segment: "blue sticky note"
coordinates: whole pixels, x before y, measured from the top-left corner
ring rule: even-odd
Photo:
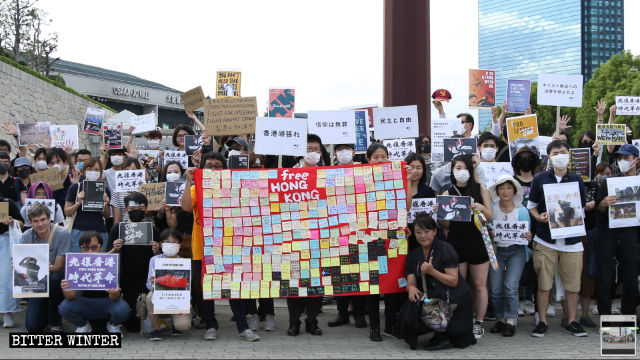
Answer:
[[[349,218],[348,214],[344,214],[344,213],[339,215],[339,222],[340,224],[344,224],[349,223]]]
[[[309,269],[301,269],[300,272],[300,276],[302,279],[306,279],[310,278],[310,273]]]
[[[269,179],[276,179],[278,176],[278,171],[276,170],[269,170]]]
[[[272,215],[272,224],[280,224],[281,222],[281,215],[279,214],[275,215]]]
[[[400,288],[403,288],[407,286],[407,282],[406,278],[402,277],[403,278],[398,278],[398,284]]]
[[[220,273],[224,272],[224,265],[222,264],[215,264],[215,271],[216,273]]]
[[[326,199],[322,200],[318,200],[318,209],[322,209],[327,208],[327,203]]]
[[[207,246],[213,246],[213,237],[204,237],[204,245]]]
[[[213,237],[223,237],[223,229],[221,228],[214,228],[213,233]]]
[[[320,237],[323,238],[328,238],[330,236],[330,232],[329,229],[321,229],[320,232]],[[326,219],[322,219],[325,220],[326,223]]]
[[[279,234],[274,234],[273,239],[274,244],[282,244],[283,240],[283,236],[280,232]]]
[[[391,210],[395,209],[396,203],[396,201],[394,200],[387,200],[386,203],[386,208],[390,210]]]
[[[316,258],[314,259],[320,258],[320,249],[316,249],[318,248],[314,249],[311,249],[310,252],[311,258]]]
[[[209,255],[213,255],[213,247],[204,247],[203,252],[203,253],[205,256]]]
[[[320,266],[320,260],[317,258],[312,258],[310,261],[310,268],[319,268]]]
[[[259,216],[260,214],[260,207],[258,206],[254,206],[252,207],[251,208],[251,216]]]
[[[269,255],[273,254],[273,246],[267,245],[269,246],[264,246],[264,253],[265,255]]]
[[[329,226],[333,226],[338,225],[338,217],[336,216],[330,216],[329,219]]]
[[[327,219],[325,218],[320,218],[318,223],[320,228],[327,228],[329,225],[329,223]]]
[[[379,216],[379,220],[388,220],[388,212],[385,210],[383,210],[378,212]]]
[[[310,249],[318,249],[319,247],[319,240],[315,239],[317,240],[311,240],[309,241],[310,247]]]
[[[379,274],[387,274],[388,272],[387,256],[378,256]]]
[[[359,253],[359,262],[362,263],[367,263],[368,261],[368,253]]]
[[[232,173],[232,180],[241,180],[241,172],[235,171],[233,172]]]
[[[309,212],[309,217],[312,218],[317,218],[319,214],[317,209],[310,209]]]
[[[373,192],[370,192],[366,193],[366,198],[367,202],[377,201],[376,200],[376,194]]]
[[[328,207],[328,215],[334,215],[338,214],[338,207],[335,205],[331,205],[329,206]]]
[[[254,246],[253,249],[253,255],[262,255],[262,247],[258,246]]]
[[[301,239],[302,237],[302,231],[298,229],[297,230],[293,230],[292,233],[293,239]]]
[[[291,212],[291,220],[300,220],[300,213],[297,211],[293,212]]]
[[[213,226],[215,227],[219,227],[219,228],[223,227],[223,220],[219,218],[217,218],[213,220]]]
[[[406,209],[406,201],[404,200],[397,200],[397,207],[399,210],[404,209]]]
[[[271,225],[271,216],[267,215],[266,216],[262,216],[262,221],[263,225]]]
[[[324,258],[329,257],[331,256],[330,249],[326,248],[327,249],[321,249],[321,257]]]
[[[310,219],[309,222],[309,229],[318,229],[318,220],[316,219]]]
[[[346,204],[340,204],[342,205],[338,205],[338,212],[339,214],[343,214],[347,212],[347,208]]]
[[[212,199],[210,198],[206,198],[204,199],[203,200],[203,207],[209,208],[213,206]]]
[[[389,181],[384,181],[384,186],[385,190],[390,190],[394,189],[394,184],[393,180],[387,180]]]
[[[299,203],[290,203],[289,205],[289,209],[291,212],[295,211],[299,211]]]
[[[241,264],[242,262],[242,256],[240,255],[233,255],[233,263],[236,264]]]
[[[311,286],[315,287],[320,286],[320,278],[318,277],[312,277],[311,280]]]
[[[269,245],[273,244],[273,236],[271,235],[265,235],[263,238],[263,242],[265,245]]]
[[[230,255],[224,255],[223,258],[223,263],[226,264],[233,264],[233,257]]]
[[[250,256],[251,254],[251,247],[242,247],[242,256]]]
[[[382,181],[379,181],[375,182],[375,190],[378,191],[385,190],[384,186],[384,182]]]
[[[396,193],[397,199],[406,199],[406,193],[405,189],[399,189],[395,191],[397,192]]]
[[[263,225],[263,233],[266,234],[270,234],[272,233],[272,229],[271,225]]]

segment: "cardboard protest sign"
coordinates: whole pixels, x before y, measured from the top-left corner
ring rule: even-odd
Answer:
[[[200,150],[201,150],[203,145],[204,145],[202,136],[198,135],[185,135],[184,138],[184,144],[185,152],[187,156],[192,156],[195,151]]]
[[[626,128],[625,124],[596,124],[596,141],[601,145],[621,145],[626,144]]]
[[[49,297],[49,244],[12,244],[13,266],[13,298],[25,298],[40,297],[44,298]]]
[[[527,232],[529,232],[529,221],[503,221],[493,220],[494,232],[494,241],[499,244],[520,245],[528,245],[528,241],[525,236]]]
[[[228,161],[228,168],[231,169],[248,169],[249,167],[249,155],[244,154],[240,154],[238,155],[230,155]]]
[[[34,122],[30,123],[18,123],[18,146],[27,146],[30,144],[44,144],[44,139],[51,138],[50,126],[50,122]]]
[[[193,111],[198,109],[202,107],[204,103],[205,96],[201,86],[192,89],[180,95],[184,106],[185,110]]]
[[[82,190],[86,193],[82,201],[82,211],[102,212],[104,209],[104,195],[106,186],[104,181],[94,181],[84,180],[83,183]]]
[[[432,162],[444,162],[444,138],[450,138],[455,135],[463,135],[462,125],[460,119],[445,119],[432,117],[431,122],[431,158]]]
[[[106,109],[87,108],[85,115],[84,123],[83,128],[83,132],[95,135],[98,135],[103,124],[106,113]]]
[[[293,117],[295,108],[295,89],[269,89],[269,98],[268,117]]]
[[[210,136],[246,134],[255,132],[255,120],[257,116],[257,105],[255,97],[235,97],[233,98],[227,98],[205,99],[204,112],[204,123],[208,135]]]
[[[432,216],[437,221],[437,215],[434,210],[434,206],[436,203],[436,198],[413,198],[411,203],[411,207],[408,213],[408,218],[407,222],[411,224],[413,223],[417,215],[421,213],[425,213]]]
[[[9,214],[8,202],[4,201],[6,202],[0,202],[0,222],[6,221]]]
[[[105,291],[109,289],[117,289],[119,277],[119,254],[91,253],[67,253],[65,260],[65,278],[70,284],[69,290],[74,290],[87,291],[98,290]]]
[[[444,161],[447,162],[451,161],[453,158],[459,155],[471,155],[477,153],[477,142],[475,138],[450,138],[446,139],[443,139],[444,155]]]
[[[590,148],[576,148],[574,149],[570,149],[570,162],[568,167],[569,171],[575,173],[580,176],[585,182],[591,180],[591,157]]]
[[[495,106],[495,70],[469,69],[469,108],[476,109],[487,110]]]
[[[115,192],[121,192],[138,191],[138,185],[146,183],[145,176],[145,170],[122,170],[120,171],[115,171],[116,181],[116,185]]]
[[[410,105],[408,106],[403,106],[376,108],[373,109],[375,138],[379,140],[393,138],[419,137],[419,121],[417,109],[417,105]]]
[[[104,124],[103,127],[104,144],[106,145],[108,149],[123,149],[122,138],[122,124]]]
[[[152,301],[154,314],[179,314],[190,313],[191,267],[191,260],[182,258],[155,258],[154,271],[153,296]]]
[[[217,71],[216,92],[216,98],[233,97],[241,97],[241,71]]]
[[[50,213],[50,221],[54,221],[55,217],[56,205],[56,201],[53,199],[42,199],[30,198],[26,198],[25,201],[24,205],[26,209],[27,214],[28,212],[31,207],[32,206],[37,203],[41,203],[43,204],[49,209]]]
[[[616,115],[640,115],[640,96],[616,96]]]
[[[54,167],[42,171],[38,171],[37,173],[30,174],[29,177],[31,183],[39,182],[43,182],[50,186],[53,191],[55,191],[63,188],[63,182],[60,178],[60,172],[58,168]]]
[[[153,211],[161,209],[163,205],[163,200],[165,200],[165,185],[164,181],[159,183],[140,184],[137,190],[147,197],[148,202],[147,211]]]
[[[355,116],[355,136],[356,140],[354,145],[356,153],[366,153],[369,145],[368,126],[369,121],[368,116],[368,112],[364,110],[356,110],[354,114]]]
[[[578,182],[545,184],[544,183],[543,188],[547,211],[550,217],[549,224],[552,239],[559,239],[586,235],[584,223],[580,192]]]
[[[167,206],[181,206],[181,201],[183,194],[185,190],[185,181],[167,181],[165,184],[165,198]]]
[[[408,155],[412,153],[416,153],[416,149],[415,138],[408,138],[404,139],[389,139],[381,141],[387,149],[389,153],[388,159],[392,161],[403,161]]]
[[[614,195],[618,197],[616,203],[610,206],[608,211],[609,221],[609,227],[614,228],[640,226],[640,218],[638,210],[640,207],[640,176],[625,176],[623,177],[611,177],[606,179],[607,185],[608,195]]]
[[[188,167],[188,157],[186,153],[186,151],[172,150],[165,150],[164,153],[164,163],[166,164],[172,161],[176,161],[179,162],[183,170],[187,169]]]
[[[195,170],[195,182],[203,234],[203,291],[205,299],[246,299],[276,297],[299,297],[329,295],[358,295],[401,292],[404,286],[404,264],[408,250],[406,227],[407,218],[406,201],[406,173],[401,162],[388,162],[383,164],[283,169],[237,170]]]
[[[140,134],[156,130],[157,126],[157,116],[155,113],[145,114],[146,115],[135,116],[130,118],[130,125],[135,127],[131,134],[135,135],[136,134]]]
[[[549,144],[554,140],[551,136],[539,136],[538,139],[538,144],[540,151],[541,156],[547,156],[547,148]]]
[[[437,196],[436,200],[438,205],[437,216],[437,220],[443,220],[465,222],[470,222],[472,217],[470,207],[472,203],[472,198],[468,196]]]
[[[526,146],[530,148],[537,154],[540,155],[540,146],[538,140],[539,135],[538,130],[537,117],[535,113],[530,115],[526,115],[515,117],[507,118],[507,129],[509,145],[510,157],[513,158],[519,149]]]
[[[342,144],[344,143],[351,144],[355,143],[355,115],[353,110],[318,110],[308,112],[308,132],[319,136],[322,140],[323,144]]]
[[[530,80],[512,79],[507,79],[507,89],[506,93],[507,97],[507,106],[508,112],[513,113],[524,113],[528,107],[530,103],[530,94],[531,84]]]
[[[51,147],[58,147],[64,149],[69,142],[74,150],[79,150],[78,129],[76,125],[50,125],[51,137]]]
[[[537,104],[542,105],[562,106],[571,107],[582,107],[583,75],[568,75],[546,74],[538,74]]]
[[[492,186],[497,180],[500,175],[508,174],[513,176],[514,172],[512,166],[510,162],[483,162],[481,161],[478,165],[478,177],[479,183],[484,185],[488,188]]]
[[[256,121],[255,146],[254,151],[256,154],[271,155],[280,155],[303,156],[307,153],[307,120],[295,118],[268,118],[258,117]]]
[[[119,225],[119,238],[124,241],[124,245],[149,245],[153,238],[153,224],[150,222],[120,222]]]

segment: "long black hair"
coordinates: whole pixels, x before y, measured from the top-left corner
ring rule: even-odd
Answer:
[[[420,155],[414,153],[410,153],[405,159],[406,164],[409,165],[413,162],[415,161],[419,161],[422,166],[423,170],[421,177],[419,181],[423,184],[426,184],[426,177],[427,179],[426,170],[426,166],[425,159]]]
[[[476,184],[476,180],[475,177],[472,157],[471,155],[461,154],[453,158],[451,162],[451,167],[450,180],[453,185],[457,185],[457,183],[454,174],[454,168],[457,162],[463,162],[466,166],[466,167],[469,172],[470,177],[467,184],[472,186]]]

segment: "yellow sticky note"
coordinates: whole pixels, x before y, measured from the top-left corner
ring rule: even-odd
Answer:
[[[369,264],[367,263],[361,263],[359,264],[360,268],[360,272],[368,272],[369,270]]]
[[[350,265],[341,265],[341,274],[349,274],[351,273],[351,269]]]
[[[261,288],[260,291],[260,298],[269,298],[269,288]]]
[[[237,281],[233,281],[232,283],[231,281],[231,290],[240,290],[241,286],[241,282]]]
[[[398,255],[398,249],[388,249],[388,258],[396,258]]]
[[[279,289],[280,288],[271,288],[270,291],[270,295],[272,298],[276,298],[280,296]]]
[[[328,286],[324,286],[324,295],[333,295],[333,286],[329,285]]]
[[[408,252],[408,248],[407,239],[398,239],[398,254],[401,255],[406,255]]]
[[[359,271],[359,264],[350,264],[350,273],[358,273]]]
[[[377,260],[375,261],[369,261],[369,270],[372,271],[378,271],[379,269],[379,265]]]
[[[300,258],[303,259],[310,259],[310,250],[302,250],[300,254]]]
[[[358,203],[356,207],[357,213],[366,213],[367,211],[366,203]]]
[[[370,285],[369,293],[372,294],[379,294],[379,285]]]
[[[324,188],[326,185],[326,179],[324,178],[317,178],[317,182],[316,187],[320,188]]]
[[[330,242],[329,238],[323,238],[325,239],[320,239],[320,248],[322,249],[326,249],[330,247]]]
[[[324,267],[330,267],[331,265],[331,258],[321,258],[321,266]]]
[[[276,213],[280,212],[280,204],[278,203],[271,203],[271,208],[270,206],[271,212],[275,212]]]
[[[290,253],[291,251],[291,243],[283,243],[282,246],[282,253]]]
[[[354,167],[353,170],[355,176],[359,176],[363,174],[363,167]]]
[[[377,210],[385,210],[386,208],[386,200],[377,200],[376,203]]]
[[[272,274],[270,269],[267,273],[263,268],[263,274],[262,276],[263,280],[267,281],[271,281],[272,279]],[[268,267],[271,268],[271,266]]]
[[[309,269],[310,267],[310,262],[307,260],[305,260],[300,262],[300,268],[303,269]]]
[[[361,282],[359,283],[360,291],[366,292],[369,291],[369,282]]]
[[[260,290],[258,289],[251,289],[250,296],[251,299],[256,299],[260,297]]]
[[[224,236],[232,236],[234,235],[233,228],[234,227],[224,227]]]
[[[376,200],[386,200],[386,195],[385,191],[377,191],[375,192],[376,196]]]
[[[221,218],[222,216],[222,208],[214,208],[213,210],[213,214],[215,218]]]
[[[212,276],[208,274],[205,274],[203,278],[202,288],[204,292],[208,292],[211,291],[212,287]]]
[[[253,254],[252,256],[253,264],[261,264],[262,260],[262,255],[258,254]]]
[[[211,189],[203,189],[203,198],[211,198],[213,197],[213,193]]]
[[[312,268],[311,270],[310,268],[310,273],[311,277],[320,277],[320,269],[318,268]]]
[[[299,241],[293,241],[295,242],[291,243],[291,250],[294,251],[300,251],[301,249],[301,242]]]
[[[241,298],[243,299],[247,299],[251,298],[251,289],[242,289],[241,292]]]
[[[331,260],[331,266],[340,266],[340,262],[339,257],[332,257]]]

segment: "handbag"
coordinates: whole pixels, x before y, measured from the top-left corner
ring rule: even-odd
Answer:
[[[78,208],[72,217],[67,216],[64,221],[63,224],[64,229],[68,231],[70,233],[72,233],[72,231],[75,219],[77,214],[80,209],[79,210]],[[80,193],[80,184],[78,184],[78,191],[76,194],[76,200],[77,202],[77,198],[79,191]]]
[[[422,283],[423,291],[420,297],[420,301],[422,302],[422,307],[420,317],[424,324],[428,326],[437,332],[445,332],[448,326],[449,321],[453,312],[457,306],[457,304],[449,304],[449,289],[447,286],[446,296],[446,300],[435,298],[429,299],[427,295],[427,290],[425,274],[421,272]]]

